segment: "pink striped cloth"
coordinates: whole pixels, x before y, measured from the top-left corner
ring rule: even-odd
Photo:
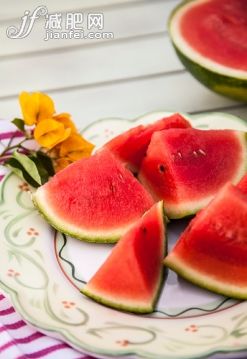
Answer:
[[[23,321],[21,317],[15,310],[8,299],[3,294],[0,288],[0,359],[21,359],[30,358],[34,359],[38,358],[53,359],[59,359],[63,358],[70,359],[90,359],[91,357],[82,354],[65,343],[45,335],[33,329],[33,328]],[[1,120],[0,123],[0,154],[2,151],[3,147],[13,135],[15,128],[9,122]],[[0,165],[0,180],[4,177],[5,169]],[[17,137],[21,138],[21,133],[17,133]]]

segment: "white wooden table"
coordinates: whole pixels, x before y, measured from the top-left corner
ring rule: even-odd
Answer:
[[[44,41],[45,33],[45,18],[37,20],[30,35],[23,39],[11,39],[6,36],[6,29],[12,25],[20,26],[20,19],[26,9],[32,11],[41,3],[37,0],[9,0],[8,5],[5,0],[0,0],[1,7],[0,18],[0,117],[11,119],[20,113],[17,98],[19,91],[45,91],[54,98],[58,112],[65,111],[70,112],[78,126],[81,127],[101,117],[135,117],[154,110],[170,110],[190,112],[213,111],[219,110],[239,115],[247,120],[247,106],[227,99],[217,95],[205,88],[187,73],[177,58],[169,40],[166,28],[168,15],[179,1],[175,0],[66,0],[42,1],[42,5],[46,5],[50,13],[60,13],[64,16],[69,12],[82,12],[86,17],[87,13],[102,12],[104,16],[104,31],[114,32],[114,39],[107,40],[65,39]]]

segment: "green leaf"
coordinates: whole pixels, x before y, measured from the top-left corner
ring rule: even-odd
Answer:
[[[24,125],[25,127],[25,124],[23,120],[18,118],[16,118],[11,121],[20,131],[24,132],[25,130]]]
[[[6,166],[10,167],[16,174],[27,182],[34,187],[37,187],[44,184],[49,180],[50,176],[54,175],[54,171],[51,159],[43,152],[39,151],[28,156],[21,153],[15,151],[10,159],[6,162]]]
[[[36,165],[34,161],[33,161],[27,156],[16,151],[13,154],[13,158],[15,158],[22,166],[29,175],[29,176],[33,178],[34,181],[41,185],[42,183],[40,175]]]
[[[41,151],[37,151],[34,155],[28,157],[35,163],[38,170],[39,174],[40,175],[42,184],[43,184],[48,181],[50,177],[54,175],[55,173],[52,162],[51,158],[48,155]]]
[[[29,157],[35,164],[39,173],[41,180],[41,184],[43,184],[48,181],[49,177],[50,177],[48,172],[47,171],[44,167],[41,161],[34,155],[35,156],[29,156]]]
[[[50,176],[53,176],[55,173],[52,161],[50,157],[48,155],[41,151],[37,151],[36,153],[37,157],[42,164],[43,166],[47,171]]]
[[[39,187],[39,184],[30,176],[18,160],[12,157],[4,164],[13,171],[17,176],[21,178],[32,186],[36,188]]]

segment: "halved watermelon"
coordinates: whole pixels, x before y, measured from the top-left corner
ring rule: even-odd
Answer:
[[[162,201],[153,206],[135,225],[133,228],[124,235],[113,249],[110,255],[92,278],[81,291],[86,295],[101,303],[111,307],[127,311],[143,313],[152,312],[154,307],[162,280],[163,261],[166,246],[165,239],[165,220],[163,210],[163,204]]]
[[[243,192],[247,194],[247,173],[241,180],[238,185],[237,187]]]
[[[133,224],[147,210],[153,205],[153,201],[150,195],[135,178],[108,150],[104,150],[91,157],[77,161],[58,173],[45,184],[39,188],[33,195],[33,199],[34,203],[49,223],[62,232],[83,240],[97,242],[116,242]]]
[[[196,284],[212,291],[228,296],[241,299],[247,299],[247,200],[247,196],[238,189],[229,183],[223,188],[207,207],[198,214],[191,222],[179,239],[174,248],[164,260],[165,265],[173,270],[183,277]]]
[[[208,203],[221,187],[229,181],[237,183],[246,171],[246,146],[245,133],[240,131],[226,130],[209,130],[205,131],[189,128],[187,129],[171,129],[168,131],[162,131],[154,133],[141,167],[139,175],[139,179],[152,194],[155,200],[163,199],[166,212],[169,218],[179,218],[196,213],[199,210],[207,205]]]
[[[247,4],[246,0],[190,0],[188,1],[183,1],[173,12],[170,18],[169,25],[169,30],[171,38],[178,55],[182,62],[193,75],[206,86],[217,92],[235,99],[240,100],[247,101]]]
[[[181,115],[177,113],[170,116],[165,117],[149,125],[140,125],[129,130],[115,137],[111,140],[105,144],[103,148],[107,148],[113,153],[134,172],[137,172],[144,157],[152,136],[155,131],[173,128],[184,128],[191,127],[190,123]]]

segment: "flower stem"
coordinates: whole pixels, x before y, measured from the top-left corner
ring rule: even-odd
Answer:
[[[11,146],[11,142],[13,141],[9,142],[9,143],[6,147],[0,154],[0,159],[9,151],[16,149],[18,149],[26,140],[26,138],[22,140],[22,141],[15,145]]]

